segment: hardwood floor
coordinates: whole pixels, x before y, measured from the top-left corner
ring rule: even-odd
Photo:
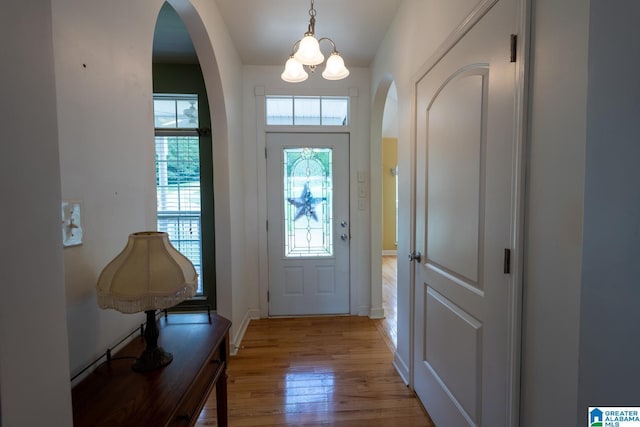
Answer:
[[[335,317],[264,319],[251,322],[237,356],[232,357],[228,370],[229,426],[304,426],[433,427],[430,419],[413,393],[403,383],[392,365],[393,355],[382,338],[374,321],[365,317]],[[197,426],[215,426],[215,394],[212,394],[200,415]]]
[[[392,352],[396,350],[397,344],[397,256],[393,255],[386,255],[382,257],[382,287],[383,307],[385,314],[385,318],[377,321],[376,325]]]

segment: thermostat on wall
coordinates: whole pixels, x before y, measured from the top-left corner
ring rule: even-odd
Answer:
[[[65,247],[74,246],[82,244],[82,237],[83,233],[81,221],[81,206],[79,201],[62,201],[62,230],[63,246]]]

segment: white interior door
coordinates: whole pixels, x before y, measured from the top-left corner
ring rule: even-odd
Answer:
[[[415,262],[414,387],[437,426],[448,427],[478,426],[498,427],[507,425],[509,408],[510,356],[514,345],[509,336],[512,311],[510,294],[513,284],[510,275],[504,272],[505,248],[510,250],[515,222],[512,211],[514,188],[515,111],[516,65],[510,62],[510,35],[515,32],[517,20],[515,0],[499,0],[417,84],[416,175],[416,249],[423,254],[421,262]]]
[[[267,192],[269,279],[269,316],[293,315],[349,314],[349,134],[308,133],[269,133],[266,138],[267,154]]]

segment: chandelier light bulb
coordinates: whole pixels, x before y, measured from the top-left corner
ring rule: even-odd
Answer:
[[[330,80],[340,80],[345,78],[350,74],[349,70],[345,67],[343,58],[338,54],[340,53],[334,51],[330,56],[327,61],[324,72],[322,74],[323,78]]]
[[[299,62],[293,57],[290,57],[287,61],[285,65],[285,71],[281,74],[281,78],[285,81],[293,83],[302,82],[308,78],[308,73],[304,69],[303,65]]]
[[[325,59],[319,48],[319,43],[313,34],[307,33],[300,42],[299,47],[293,57],[300,63],[304,65],[312,66],[321,64]]]

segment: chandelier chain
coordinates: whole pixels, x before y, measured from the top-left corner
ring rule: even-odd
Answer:
[[[316,15],[316,11],[314,7],[314,0],[311,0],[311,7],[309,11],[309,15],[312,17],[315,17]]]
[[[314,7],[314,0],[311,0],[311,7],[309,11],[310,19],[308,27],[308,30],[306,34],[313,35],[315,35],[315,21],[316,11]]]

